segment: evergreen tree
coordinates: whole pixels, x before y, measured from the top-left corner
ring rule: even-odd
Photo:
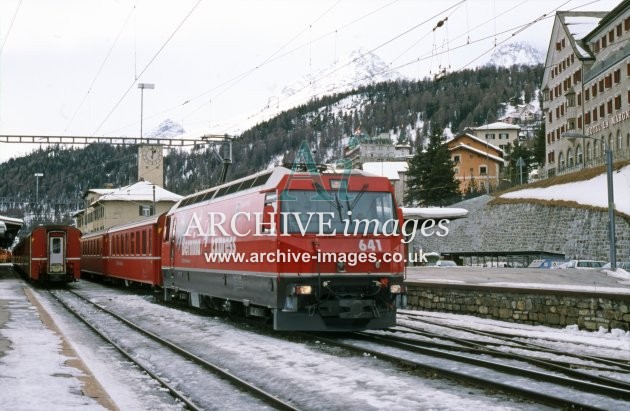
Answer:
[[[538,165],[544,165],[545,163],[546,148],[545,133],[545,126],[544,121],[535,129],[535,142],[533,154],[533,158],[534,162]]]
[[[442,140],[442,130],[435,129],[430,139],[426,152],[418,151],[411,161],[409,166],[407,191],[405,195],[405,203],[411,205],[431,206],[440,205],[446,205],[460,199],[459,183],[455,177],[454,168],[447,145]]]

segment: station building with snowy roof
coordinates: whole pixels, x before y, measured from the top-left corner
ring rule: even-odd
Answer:
[[[388,161],[368,162],[362,163],[362,170],[379,176],[387,177],[394,188],[397,203],[400,205],[403,203],[404,193],[405,193],[408,167],[408,161]]]
[[[496,146],[505,152],[509,144],[513,147],[518,144],[519,135],[521,128],[519,125],[502,122],[495,122],[478,127],[472,128],[472,134],[477,137],[484,139],[490,144]]]
[[[138,220],[149,216],[166,212],[183,197],[147,181],[139,181],[133,184],[120,188],[88,189],[84,195],[85,208],[75,213],[76,224],[83,234],[106,229],[118,225]]]
[[[546,136],[546,154],[545,171],[547,176],[562,174],[586,167],[605,164],[605,146],[610,146],[615,161],[630,158],[630,41],[630,0],[624,0],[610,12],[600,11],[560,11],[556,13],[546,58],[542,86]]]

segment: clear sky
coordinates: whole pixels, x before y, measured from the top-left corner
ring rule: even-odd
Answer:
[[[1,0],[0,5],[0,134],[107,136],[140,136],[140,93],[137,82],[154,83],[156,89],[144,91],[144,132],[149,131],[168,118],[183,125],[187,136],[230,133],[248,128],[251,118],[280,96],[283,87],[340,61],[357,49],[372,51],[400,73],[410,78],[424,78],[441,66],[450,66],[452,70],[474,67],[486,62],[495,44],[525,41],[546,53],[555,10],[611,10],[620,1],[557,0],[202,0]],[[0,143],[0,161],[33,148]]]

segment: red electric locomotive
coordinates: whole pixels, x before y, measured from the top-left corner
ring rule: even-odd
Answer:
[[[20,240],[12,252],[12,261],[15,267],[29,279],[43,284],[54,283],[65,283],[78,280],[80,276],[80,241],[81,233],[76,227],[61,225],[49,225],[35,228],[32,232]]]
[[[396,310],[404,301],[404,246],[401,233],[402,213],[396,206],[393,189],[387,178],[374,176],[357,170],[346,170],[345,174],[326,174],[298,172],[279,167],[271,171],[256,174],[184,198],[167,213],[162,241],[162,273],[165,298],[186,298],[193,307],[211,306],[229,311],[241,311],[244,315],[270,318],[276,330],[354,330],[395,326]]]
[[[161,249],[161,228],[164,224],[165,215],[161,215],[111,228],[105,231],[85,235],[82,239],[82,268],[85,273],[111,279],[121,280],[127,283],[134,282],[156,286],[162,286],[160,253]]]

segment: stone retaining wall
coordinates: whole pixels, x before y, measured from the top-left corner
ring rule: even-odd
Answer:
[[[610,294],[589,294],[573,292],[541,290],[503,289],[469,286],[464,288],[455,286],[408,284],[408,309],[448,312],[459,314],[474,315],[480,317],[527,324],[560,327],[577,324],[580,329],[597,330],[601,327],[608,330],[615,328],[630,331],[630,296]]]
[[[426,237],[417,235],[413,245],[415,249],[421,249],[425,252],[451,253],[460,252],[501,252],[533,250],[565,254],[568,259],[595,259],[609,261],[608,218],[607,212],[527,203],[513,204],[489,205],[490,196],[482,196],[453,205],[469,210],[468,218],[450,221],[448,235],[443,237],[434,236]],[[620,216],[616,220],[617,257],[618,261],[630,261],[630,222]]]

